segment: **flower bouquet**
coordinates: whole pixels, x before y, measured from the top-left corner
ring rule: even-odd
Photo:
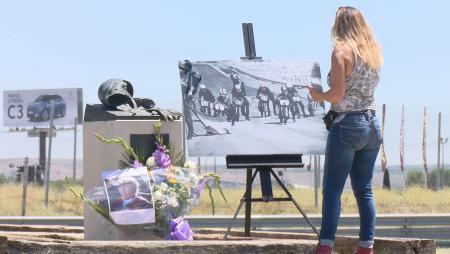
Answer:
[[[200,176],[196,174],[197,165],[192,162],[184,162],[181,155],[174,156],[171,150],[164,146],[161,137],[160,132],[162,124],[159,121],[155,124],[156,148],[150,157],[146,158],[138,151],[134,149],[122,138],[114,139],[108,139],[103,137],[98,134],[94,134],[101,142],[112,144],[118,144],[122,146],[124,150],[124,158],[120,162],[121,168],[139,168],[146,167],[150,181],[150,187],[154,203],[155,213],[155,223],[148,225],[138,225],[144,230],[151,230],[171,240],[192,240],[192,232],[187,221],[184,216],[188,214],[194,206],[198,204],[201,192],[206,187],[208,191],[211,202],[212,213],[215,214],[215,207],[211,189],[209,182],[214,181],[223,199],[227,202],[220,185],[220,178],[217,174],[208,173]],[[85,194],[75,192],[66,178],[68,189],[76,196],[81,199],[96,212],[112,223],[116,224],[110,215],[107,204],[104,188],[98,187]]]

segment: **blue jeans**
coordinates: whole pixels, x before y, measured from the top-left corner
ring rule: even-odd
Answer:
[[[360,224],[359,245],[362,247],[373,247],[375,224],[375,205],[372,190],[371,182],[374,170],[374,165],[383,139],[377,118],[368,115],[364,113],[351,113],[346,115],[341,121],[334,123],[328,135],[324,170],[323,185],[322,220],[320,234],[320,244],[333,246],[338,223],[339,222],[341,205],[341,195],[348,175],[350,174],[351,184],[358,206],[360,217]]]

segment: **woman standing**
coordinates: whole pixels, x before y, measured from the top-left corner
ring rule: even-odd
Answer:
[[[319,102],[326,101],[331,102],[331,110],[337,112],[337,116],[334,120],[328,135],[324,170],[323,187],[322,220],[319,243],[316,252],[318,254],[325,254],[332,253],[341,207],[340,199],[347,176],[350,175],[352,188],[359,208],[360,220],[359,247],[356,253],[360,254],[373,253],[375,222],[375,206],[371,184],[375,162],[382,140],[380,128],[375,113],[374,91],[380,79],[380,68],[383,62],[381,50],[373,35],[371,28],[359,11],[352,7],[340,7],[337,11],[331,35],[334,46],[332,55],[331,69],[328,77],[329,91],[321,92],[310,86],[309,91],[312,99]]]

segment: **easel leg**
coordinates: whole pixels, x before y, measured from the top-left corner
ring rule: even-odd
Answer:
[[[224,239],[227,239],[228,236],[232,226],[233,225],[235,220],[241,209],[244,202],[245,195],[241,200],[237,209],[229,225],[228,226],[226,233],[224,237]]]
[[[253,169],[247,169],[246,189],[246,191],[241,199],[237,209],[233,217],[228,226],[227,230],[225,234],[224,239],[227,239],[228,236],[233,224],[239,213],[241,209],[244,202],[247,202],[247,198],[249,191],[248,185],[249,187],[250,185],[250,204],[251,202],[251,187],[253,182],[256,177],[258,170],[254,170],[256,171],[251,176],[252,170]],[[250,172],[250,179],[249,176],[249,170]],[[246,217],[247,215],[247,209],[246,211]],[[250,208],[250,213],[251,211],[251,206]]]
[[[252,176],[252,170],[253,169],[249,168],[248,167],[247,172],[246,183],[247,181],[246,188],[246,195],[247,193],[245,200],[246,204],[245,209],[245,235],[246,237],[250,237],[251,217],[251,209],[252,189],[252,185],[253,181],[251,180]],[[256,168],[255,173],[258,172],[258,168],[257,170]]]
[[[316,228],[312,223],[300,206],[293,197],[288,190],[281,181],[278,177],[274,172],[272,168],[271,171],[270,169],[271,173],[274,177],[278,183],[291,200],[295,206],[300,212],[303,216],[307,222],[316,234],[319,239],[320,236]]]

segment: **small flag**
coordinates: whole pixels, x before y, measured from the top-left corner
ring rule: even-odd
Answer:
[[[424,111],[423,128],[423,134],[422,151],[423,160],[424,170],[427,175],[428,174],[428,170],[426,154],[426,137],[427,119],[427,112],[426,107],[424,107]]]
[[[385,172],[387,168],[387,163],[384,146],[384,142],[383,141],[381,148],[381,157],[382,171]],[[385,116],[386,112],[386,106],[384,103],[382,106],[382,134],[384,137]]]
[[[403,173],[404,169],[404,141],[405,137],[404,132],[404,120],[405,108],[403,104],[402,107],[401,119],[400,134],[400,164],[401,170]]]

